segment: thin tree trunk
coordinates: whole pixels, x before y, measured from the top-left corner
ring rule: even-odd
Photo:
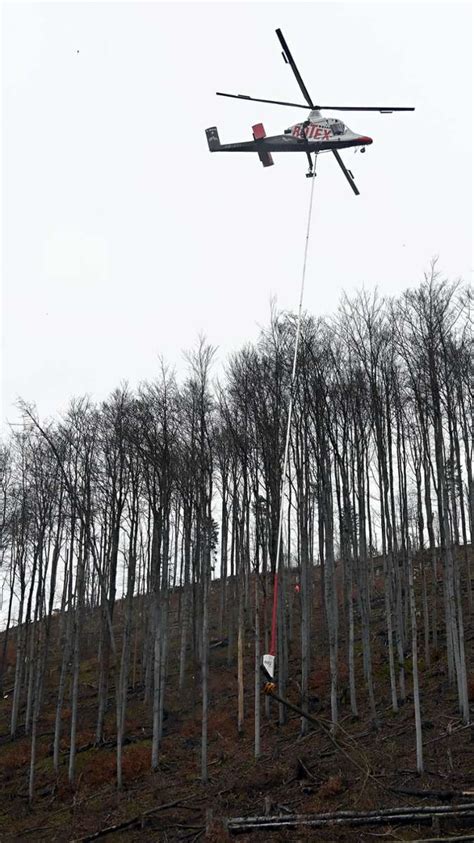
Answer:
[[[254,615],[255,619],[255,697],[254,720],[254,756],[257,760],[260,756],[261,750],[260,719],[260,686],[261,682],[260,665],[260,631],[259,608],[259,576],[257,571],[255,575],[255,611]]]
[[[408,566],[409,584],[412,646],[413,684],[414,707],[415,713],[416,746],[417,766],[418,773],[423,773],[423,761],[422,732],[419,689],[418,666],[417,624],[415,594],[413,578],[413,564],[411,551],[408,552]]]

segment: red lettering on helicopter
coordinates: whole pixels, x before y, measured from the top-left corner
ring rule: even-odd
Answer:
[[[332,136],[332,131],[329,129],[314,124],[307,127],[305,132],[304,126],[299,125],[293,126],[292,135],[298,138],[317,139],[321,139],[325,141],[329,140]]]

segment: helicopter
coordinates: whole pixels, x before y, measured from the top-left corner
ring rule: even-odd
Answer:
[[[282,48],[282,55],[285,62],[290,65],[305,100],[306,104],[257,98],[242,94],[216,93],[221,96],[296,108],[310,109],[307,120],[295,124],[286,129],[283,134],[267,137],[263,125],[259,123],[252,126],[253,140],[237,143],[221,144],[216,126],[205,129],[210,152],[256,152],[263,166],[268,167],[274,164],[272,152],[302,152],[306,154],[310,166],[306,176],[310,178],[315,176],[311,155],[328,151],[332,152],[354,193],[360,195],[352,172],[346,167],[340,154],[340,150],[353,147],[364,153],[367,145],[373,144],[372,138],[355,133],[339,119],[322,117],[321,112],[326,110],[339,111],[370,111],[382,113],[390,113],[402,111],[415,111],[414,107],[360,106],[324,106],[315,104],[308,92],[281,30],[275,29]]]

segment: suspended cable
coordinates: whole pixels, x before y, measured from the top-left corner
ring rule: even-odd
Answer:
[[[275,566],[272,617],[270,651],[263,659],[263,666],[273,680],[277,640],[277,610],[278,602],[279,570],[284,507],[284,490],[288,464],[289,447],[293,407],[293,394],[297,368],[298,353],[301,330],[302,313],[305,281],[312,215],[317,154],[315,154],[314,170],[311,180],[311,188],[306,233],[301,283],[292,368],[285,443],[283,467],[281,478],[280,497],[280,505]]]

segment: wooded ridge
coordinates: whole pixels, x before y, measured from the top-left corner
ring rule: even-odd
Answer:
[[[308,745],[321,767],[304,760],[293,780],[319,794],[327,771],[344,792],[351,777],[384,801],[383,786],[415,787],[402,775],[385,783],[381,753],[398,750],[431,790],[440,790],[429,776],[445,777],[443,792],[469,791],[471,769],[455,760],[468,752],[474,695],[472,597],[473,475],[471,290],[438,278],[435,265],[420,285],[393,300],[363,293],[344,298],[334,318],[304,317],[293,396],[294,408],[287,476],[281,480],[295,325],[294,314],[274,312],[258,340],[232,355],[219,382],[213,380],[214,349],[203,339],[188,357],[188,373],[181,383],[163,363],[158,379],[133,390],[123,385],[101,404],[75,398],[62,419],[41,420],[32,406],[21,402],[24,422],[0,448],[0,537],[4,628],[0,638],[0,781],[6,790],[12,769],[20,792],[33,812],[48,781],[76,793],[94,776],[91,758],[115,758],[105,779],[121,794],[140,776],[177,775],[172,739],[190,742],[180,762],[202,787],[215,787],[214,764],[224,773],[229,756],[253,762],[249,785],[282,740],[287,742],[290,768]],[[263,698],[260,662],[269,645],[274,574],[278,574],[277,701]],[[281,499],[284,504],[283,552],[278,572],[274,570]],[[284,699],[324,726],[315,733],[308,718],[293,719]],[[149,803],[135,806],[135,817],[152,807]],[[221,815],[232,816],[224,799]]]

